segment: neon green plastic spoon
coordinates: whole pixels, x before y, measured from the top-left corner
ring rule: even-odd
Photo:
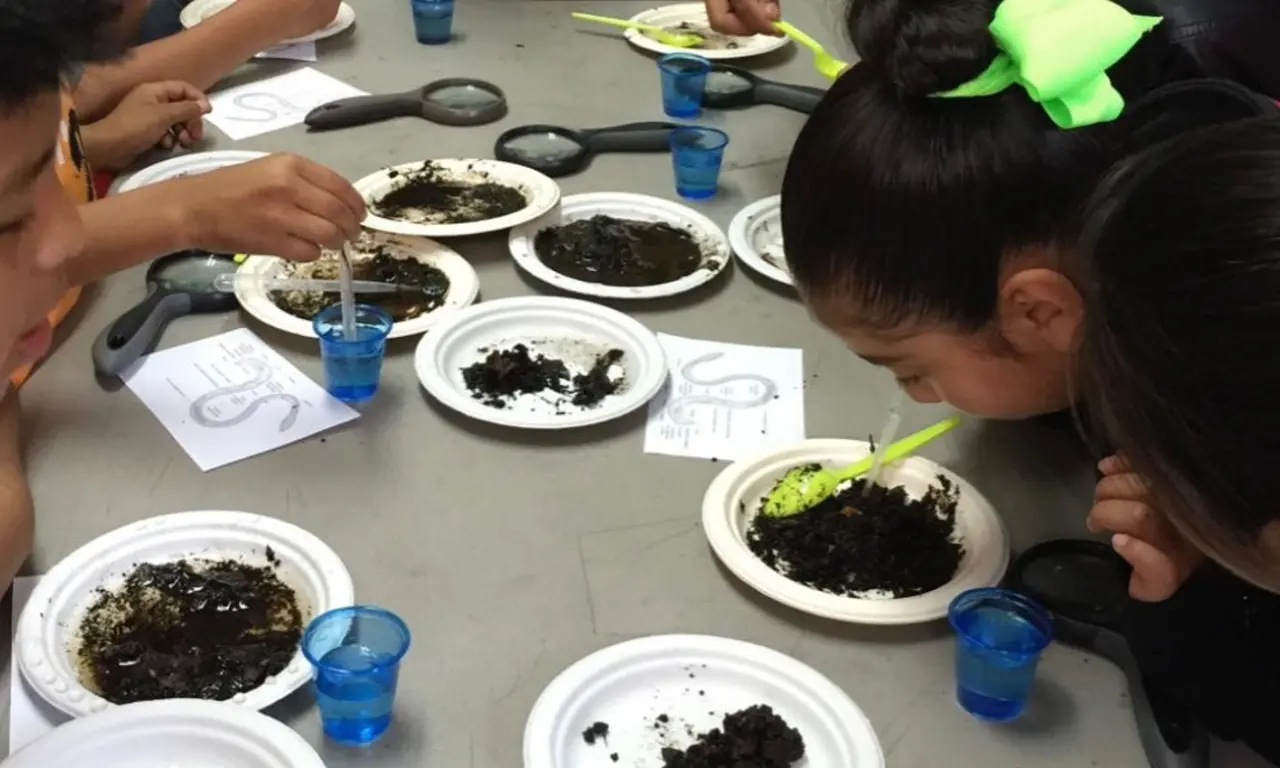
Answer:
[[[602,24],[623,29],[634,29],[652,37],[660,43],[677,48],[692,48],[704,42],[704,38],[700,35],[689,33],[674,33],[657,26],[638,23],[627,20],[578,12],[572,12],[572,17],[579,20]]]
[[[811,50],[814,56],[814,64],[816,71],[833,81],[850,66],[848,62],[842,61],[829,54],[822,45],[790,23],[780,21],[773,24],[776,29],[803,46]]]
[[[791,469],[767,495],[762,506],[762,514],[771,517],[790,517],[811,508],[833,494],[840,483],[857,478],[871,470],[876,457],[869,456],[841,470],[801,468]],[[894,443],[883,452],[881,461],[886,464],[908,456],[926,444],[955,428],[960,422],[959,417],[954,416],[917,432]]]

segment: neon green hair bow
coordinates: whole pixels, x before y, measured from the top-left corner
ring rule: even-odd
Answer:
[[[1113,121],[1121,114],[1125,103],[1106,75],[1106,70],[1124,57],[1144,35],[1162,21],[1162,17],[1136,16],[1110,0],[1004,0],[997,8],[989,29],[1001,52],[982,74],[952,90],[935,94],[943,98],[967,98],[993,95],[1020,84],[1058,126],[1067,129]]]

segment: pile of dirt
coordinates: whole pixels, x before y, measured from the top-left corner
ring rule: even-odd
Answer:
[[[657,285],[672,282],[703,268],[704,257],[701,248],[691,233],[666,223],[620,219],[604,215],[597,215],[538,232],[534,238],[534,250],[541,261],[556,272],[581,281],[606,285],[632,287]]]
[[[405,173],[391,172],[393,178],[401,177],[391,191],[370,205],[371,211],[381,217],[415,223],[437,225],[470,223],[498,218],[523,210],[529,202],[524,193],[515,187],[493,181],[485,172],[471,170],[481,178],[476,180],[460,179],[433,161],[425,161],[418,169]]]
[[[571,374],[568,366],[563,360],[532,353],[526,344],[516,344],[509,348],[489,350],[485,359],[462,369],[463,381],[474,398],[491,407],[506,408],[518,395],[551,392],[561,396],[568,402],[583,408],[593,407],[618,390],[624,381],[620,378],[610,378],[609,369],[621,360],[624,354],[622,350],[611,349],[597,356],[588,370],[580,374]]]
[[[377,306],[385,311],[397,322],[413,319],[440,308],[449,294],[450,282],[448,276],[439,268],[412,258],[397,258],[386,246],[375,246],[367,257],[353,259],[352,279],[382,282],[420,290],[406,290],[391,294],[358,294],[357,299],[360,303]],[[295,316],[309,320],[321,311],[340,302],[340,294],[336,292],[292,291],[271,292],[270,298],[277,306]],[[291,274],[297,277],[312,279],[340,279],[340,267],[336,258],[327,258],[312,263],[295,265]]]
[[[767,705],[756,705],[724,717],[721,727],[702,735],[687,749],[663,748],[661,755],[663,768],[789,768],[805,756],[805,746],[801,734],[789,725]]]
[[[755,516],[746,535],[748,546],[766,565],[800,584],[838,595],[853,596],[880,591],[900,598],[925,593],[945,585],[954,577],[965,551],[954,535],[959,491],[948,478],[941,476],[922,499],[911,499],[903,487],[866,486],[865,480],[856,481],[843,491],[792,517]]]

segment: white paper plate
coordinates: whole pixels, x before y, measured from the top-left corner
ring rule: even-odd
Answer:
[[[787,266],[783,245],[780,203],[780,195],[775,195],[756,202],[742,209],[731,221],[728,234],[730,245],[741,261],[759,274],[783,284],[791,286],[794,282]]]
[[[268,153],[253,151],[212,151],[180,155],[146,167],[126,177],[120,178],[113,184],[112,193],[122,193],[151,184],[191,175],[199,174],[225,167],[263,158]]]
[[[696,48],[690,49],[676,48],[660,43],[635,29],[625,30],[625,39],[638,48],[662,54],[681,52],[695,54],[711,60],[722,60],[748,58],[773,52],[789,44],[791,39],[783,36],[757,35],[745,38],[731,38],[739,44],[737,48],[712,49]],[[709,30],[710,26],[704,4],[698,2],[663,6],[647,10],[633,16],[630,21],[669,29],[684,24],[692,25],[695,31],[702,29]]]
[[[879,741],[864,713],[843,691],[811,667],[775,651],[745,642],[709,636],[665,635],[632,640],[600,650],[575,663],[551,682],[536,702],[527,721],[524,738],[524,768],[598,768],[611,765],[657,766],[662,746],[687,747],[695,735],[719,726],[724,715],[763,703],[801,733],[807,753],[795,768],[883,768],[885,762]],[[607,743],[586,744],[582,732],[598,721],[609,725]],[[670,718],[664,728],[654,728],[659,714]]]
[[[237,0],[192,0],[181,12],[179,18],[184,28],[191,28],[228,7]],[[332,22],[323,28],[305,36],[281,41],[279,45],[284,45],[321,40],[338,34],[350,27],[355,21],[355,11],[344,1],[340,6],[338,14]]]
[[[466,236],[505,230],[539,217],[554,207],[560,196],[560,189],[556,182],[538,171],[503,161],[480,159],[434,159],[430,161],[457,179],[487,180],[519,189],[525,196],[528,203],[524,209],[502,217],[467,223],[449,224],[427,224],[395,219],[388,219],[369,212],[363,226],[384,232],[425,237],[447,237]],[[395,175],[409,173],[421,167],[420,161],[382,169],[355,182],[354,187],[370,205],[393,189],[397,183]]]
[[[124,705],[90,717],[70,721],[17,752],[2,764],[7,768],[253,768],[325,768],[321,758],[298,733],[269,716],[220,703],[196,700],[168,700]]]
[[[392,246],[409,257],[442,270],[450,278],[449,290],[441,307],[423,315],[394,324],[388,338],[399,338],[422,334],[453,313],[472,304],[478,295],[479,283],[475,270],[462,256],[441,244],[428,239],[388,235],[384,233],[369,233],[373,243]],[[238,282],[236,288],[236,296],[244,310],[260,321],[277,329],[299,336],[315,338],[314,328],[311,322],[287,312],[276,305],[259,284],[244,285]],[[256,255],[248,258],[238,269],[238,274],[245,275],[274,276],[286,263],[279,257]]]
[[[509,249],[517,264],[528,273],[542,281],[577,294],[606,298],[637,299],[671,296],[691,290],[715,278],[729,262],[729,242],[721,229],[707,217],[683,205],[656,197],[632,193],[603,192],[573,195],[563,198],[558,207],[537,220],[513,230],[509,238]],[[675,281],[651,286],[612,286],[578,280],[555,271],[541,261],[534,248],[534,239],[538,231],[596,215],[608,215],[614,218],[666,223],[684,229],[692,234],[703,250],[703,266],[692,273]]]
[[[467,416],[490,423],[527,429],[560,429],[580,427],[612,420],[642,407],[660,391],[668,378],[664,353],[655,335],[639,322],[619,312],[591,302],[564,298],[518,297],[486,302],[455,313],[422,338],[415,353],[415,369],[424,388],[444,405]],[[516,343],[525,343],[532,352],[562,359],[577,373],[589,367],[598,355],[614,347],[625,352],[620,364],[626,379],[622,389],[591,408],[579,408],[548,394],[518,396],[506,408],[493,408],[472,397],[463,380],[462,369],[485,358],[483,350],[509,347]]]
[[[280,561],[277,572],[282,580],[296,591],[304,619],[337,607],[353,604],[353,583],[339,556],[320,539],[292,524],[260,515],[226,511],[194,511],[153,517],[106,533],[67,556],[42,578],[20,616],[15,639],[17,661],[24,677],[41,697],[59,710],[78,718],[116,706],[89,691],[78,679],[70,654],[83,615],[96,599],[99,587],[117,588],[140,562],[161,563],[192,558],[242,558],[247,562],[266,564],[265,549],[269,546]],[[230,702],[246,710],[259,710],[283,698],[309,680],[312,671],[299,650],[285,670],[256,689],[235,696]]]
[[[870,454],[868,442],[817,438],[733,463],[717,476],[704,495],[702,522],[711,547],[730,570],[749,585],[770,598],[804,612],[849,623],[892,625],[923,623],[945,617],[951,600],[966,589],[996,585],[1004,576],[1010,557],[1009,541],[1003,523],[990,503],[969,483],[943,467],[924,458],[913,457],[887,467],[881,481],[886,485],[903,485],[912,498],[922,497],[941,474],[956,484],[960,492],[956,524],[965,552],[954,579],[933,592],[900,599],[842,597],[796,583],[765,565],[747,548],[746,531],[762,500],[788,469],[815,462],[833,468],[846,466]]]

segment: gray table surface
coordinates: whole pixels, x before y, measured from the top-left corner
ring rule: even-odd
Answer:
[[[599,428],[552,435],[498,431],[446,412],[422,393],[412,369],[413,339],[391,344],[380,395],[353,426],[215,471],[203,474],[131,393],[103,391],[91,374],[89,348],[99,329],[143,296],[142,266],[98,285],[58,351],[23,391],[39,531],[28,572],[40,573],[98,534],[148,516],[190,509],[249,510],[289,520],[318,534],[341,554],[355,580],[358,598],[401,613],[415,634],[404,666],[394,726],[384,739],[363,751],[327,745],[308,693],[297,694],[270,711],[308,738],[331,766],[434,766],[504,768],[520,764],[524,718],[543,687],[566,666],[596,649],[641,635],[701,632],[761,643],[809,663],[843,687],[869,715],[892,766],[980,765],[984,768],[1134,766],[1143,764],[1122,676],[1108,663],[1057,645],[1047,652],[1028,714],[1011,727],[984,727],[953,703],[952,642],[945,624],[889,630],[842,625],[799,614],[755,594],[718,566],[698,526],[700,496],[723,464],[642,453],[643,413]],[[488,78],[507,90],[511,114],[498,124],[458,130],[409,119],[330,134],[308,135],[301,126],[236,143],[211,130],[211,147],[291,151],[312,157],[355,179],[385,165],[431,157],[489,157],[497,134],[525,122],[590,127],[661,118],[654,60],[607,32],[583,29],[568,18],[572,9],[627,17],[647,6],[630,0],[570,3],[557,0],[461,0],[456,7],[457,41],[437,48],[416,44],[404,0],[350,0],[359,15],[354,32],[320,44],[318,69],[370,92],[400,91],[446,75]],[[629,311],[656,331],[721,341],[803,348],[809,436],[864,437],[878,426],[892,383],[813,325],[799,303],[736,265],[707,289],[666,303],[629,305]],[[1071,437],[1031,425],[971,424],[924,452],[970,478],[998,506],[1019,550],[1046,538],[1080,534],[1093,483],[1089,464]],[[705,117],[731,134],[719,196],[697,207],[726,228],[737,209],[779,190],[786,156],[803,117],[771,106]],[[626,191],[675,198],[667,157],[601,156],[587,172],[561,180],[563,192]],[[308,374],[320,375],[315,343],[283,335],[234,313],[185,319],[169,327],[161,345],[177,345],[248,324]],[[478,269],[484,299],[544,292],[514,269],[503,234],[450,242]],[[786,0],[788,18],[846,53],[834,5]],[[774,79],[822,86],[806,57],[787,51],[745,64]],[[924,426],[940,411],[911,406],[904,427]],[[239,80],[295,65],[255,63]]]

